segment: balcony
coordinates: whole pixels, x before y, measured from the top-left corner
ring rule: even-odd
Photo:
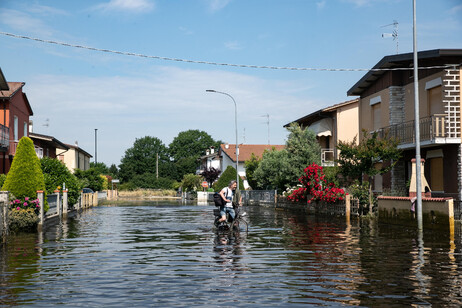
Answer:
[[[9,146],[9,128],[1,124],[0,125],[0,151],[7,151]]]
[[[10,150],[9,154],[14,156],[15,155],[18,143],[18,141],[10,141]],[[35,147],[36,156],[37,155],[39,159],[43,158],[43,148],[37,146],[33,146]]]
[[[332,149],[329,149],[323,148],[325,149],[321,149],[321,165],[324,167],[330,167],[335,165],[334,151],[336,150]]]
[[[460,143],[460,123],[448,123],[447,116],[438,114],[429,117],[421,118],[420,121],[420,141],[422,146],[434,144],[449,144]],[[390,138],[396,138],[399,143],[399,148],[405,149],[403,148],[413,147],[415,144],[415,120],[406,122],[382,128],[378,130],[378,136],[382,138],[386,136]]]

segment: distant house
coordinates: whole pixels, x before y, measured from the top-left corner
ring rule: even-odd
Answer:
[[[299,119],[294,121],[304,128],[307,128],[315,133],[316,137],[321,148],[321,161],[323,166],[333,166],[335,159],[338,159],[339,152],[337,148],[339,141],[348,142],[352,141],[355,137],[359,138],[358,134],[359,130],[358,109],[359,99],[355,99],[344,102],[318,110]],[[285,125],[284,127],[288,127],[292,122]]]
[[[425,161],[424,168],[424,175],[430,187],[432,196],[440,196],[453,197],[462,201],[462,165],[461,124],[461,90],[462,49],[437,49],[418,52],[418,63],[420,68],[425,68],[419,70],[419,112],[421,156]],[[353,96],[360,96],[359,103],[359,128],[370,132],[374,131],[383,136],[387,135],[398,139],[400,147],[403,151],[403,157],[389,174],[383,176],[376,176],[374,180],[374,188],[377,193],[389,188],[392,192],[406,187],[406,182],[410,179],[412,172],[412,160],[415,156],[415,126],[413,53],[385,56],[372,68],[377,69],[401,69],[399,70],[372,70],[367,73],[352,87],[348,90],[347,94]],[[424,67],[434,67],[429,70]]]
[[[90,159],[93,156],[78,146],[78,144],[72,145],[66,144],[64,145],[70,149],[67,150],[63,147],[57,147],[58,150],[62,151],[62,153],[56,155],[58,159],[64,162],[64,163],[71,172],[75,172],[75,169],[79,169],[85,171],[90,168]]]
[[[284,149],[285,145],[247,145],[243,144],[239,145],[238,166],[238,173],[241,178],[244,179],[244,185],[245,189],[249,188],[249,184],[246,180],[246,176],[244,163],[251,158],[252,153],[257,156],[261,158],[265,150],[280,150]],[[224,171],[229,166],[236,168],[236,144],[221,144],[220,146],[219,155],[221,159],[221,170]]]
[[[206,150],[206,154],[200,157],[200,165],[198,169],[196,170],[196,174],[201,174],[202,172],[211,168],[215,168],[216,169],[221,170],[221,160],[217,150],[216,152],[214,147],[209,148],[211,149]]]
[[[29,132],[29,136],[35,145],[36,149],[40,149],[41,155],[39,156],[44,157],[57,158],[58,156],[63,154],[70,149],[68,146],[52,136],[49,136],[37,133]]]
[[[23,91],[24,82],[7,82],[0,68],[0,173],[8,173],[14,156],[16,152],[16,148],[20,138],[24,136],[28,136],[29,117],[34,115],[26,95]],[[40,155],[40,151],[36,148],[37,155]]]

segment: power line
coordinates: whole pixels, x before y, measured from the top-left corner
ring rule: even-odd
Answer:
[[[169,61],[181,62],[197,64],[201,64],[219,66],[225,66],[243,68],[263,69],[280,70],[307,71],[319,71],[342,72],[378,71],[400,71],[411,70],[414,68],[395,68],[373,69],[365,69],[359,68],[355,69],[343,68],[318,68],[296,67],[261,66],[257,65],[236,64],[202,61],[193,60],[150,55],[140,54],[136,53],[104,49],[82,45],[78,45],[62,42],[37,38],[5,32],[0,32],[1,35],[17,38],[30,40],[44,43],[57,45],[88,50],[116,54],[120,55],[137,57]],[[456,65],[441,65],[443,66],[420,67],[418,69],[435,69],[439,68],[443,69],[452,67]]]

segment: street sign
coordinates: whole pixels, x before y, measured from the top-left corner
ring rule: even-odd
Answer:
[[[114,179],[113,178],[112,183],[119,183],[119,179]]]
[[[202,183],[202,187],[207,188],[208,186],[208,182],[207,181],[203,181]]]

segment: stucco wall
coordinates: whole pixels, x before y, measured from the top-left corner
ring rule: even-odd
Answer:
[[[380,95],[381,99],[380,105],[381,111],[381,115],[380,126],[381,128],[389,126],[389,90],[388,88],[369,96],[360,99],[360,114],[359,112],[360,127],[359,131],[361,132],[362,128],[369,132],[373,130],[373,122],[372,107],[370,104],[370,100]]]

